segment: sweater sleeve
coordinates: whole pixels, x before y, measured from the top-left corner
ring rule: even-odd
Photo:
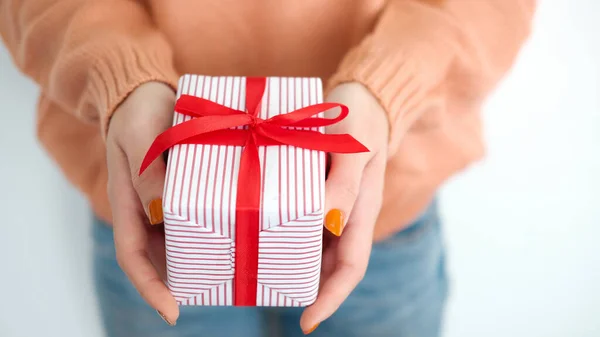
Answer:
[[[177,74],[173,66],[172,53],[167,41],[154,26],[146,7],[140,1],[128,0],[2,0],[0,4],[0,34],[18,68],[39,85],[44,96],[66,111],[72,113],[80,119],[98,125],[105,134],[111,114],[133,89],[145,82],[152,81],[163,82],[175,88],[177,81]]]
[[[405,132],[420,118],[425,111],[440,110],[460,99],[461,104],[479,104],[509,69],[529,34],[531,22],[536,4],[536,0],[389,0],[372,32],[347,54],[329,83],[329,88],[344,82],[357,81],[366,86],[379,101],[388,114],[391,129],[389,154],[393,154],[397,149]]]

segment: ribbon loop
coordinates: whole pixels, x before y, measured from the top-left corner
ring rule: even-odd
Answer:
[[[263,97],[266,85],[266,81],[265,78],[252,77],[248,77],[246,80],[246,109],[251,116],[257,117],[259,112],[258,108]]]
[[[145,171],[150,164],[170,148],[176,145],[189,143],[188,140],[201,135],[211,132],[249,124],[251,120],[250,116],[243,114],[238,115],[220,116],[209,116],[193,119],[174,126],[168,129],[157,137],[146,154],[142,162],[140,169],[140,175]],[[230,146],[235,144],[226,144]]]
[[[335,124],[347,117],[349,110],[346,106],[338,103],[321,103],[301,108],[286,114],[277,115],[268,119],[268,120],[264,122],[272,125],[283,126],[306,127],[321,127]],[[342,109],[340,113],[336,118],[327,118],[313,117],[321,113],[338,107]]]

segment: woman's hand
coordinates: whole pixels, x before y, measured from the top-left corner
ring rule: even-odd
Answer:
[[[325,234],[320,291],[316,302],[304,311],[300,323],[303,331],[308,334],[321,322],[333,314],[361,280],[366,271],[371,250],[375,223],[381,207],[386,163],[389,126],[384,110],[366,88],[357,83],[349,83],[338,86],[327,96],[327,101],[345,104],[351,109],[349,116],[341,122],[328,128],[327,133],[346,133],[353,136],[368,148],[371,152],[359,154],[332,154],[329,173],[326,182],[326,197],[325,208],[328,212],[325,218],[325,227],[335,235]]]
[[[135,90],[115,112],[111,120],[107,141],[107,158],[109,174],[108,190],[112,209],[116,251],[119,264],[146,302],[159,311],[168,323],[175,323],[179,314],[179,309],[175,300],[164,283],[165,275],[164,233],[162,229],[149,226],[162,221],[162,211],[160,203],[165,180],[165,163],[159,160],[152,163],[142,177],[138,175],[140,164],[154,138],[171,125],[175,94],[172,89],[162,83],[147,83]],[[328,128],[328,133],[349,133],[369,148],[370,152],[362,154],[332,154],[330,169],[326,184],[326,209],[330,210],[326,217],[326,228],[339,237],[326,236],[323,258],[322,285],[317,301],[305,311],[301,320],[302,330],[307,331],[333,314],[362,278],[366,270],[371,249],[373,229],[381,205],[388,135],[388,122],[383,110],[372,95],[361,84],[352,83],[342,85],[333,90],[326,100],[346,104],[352,113],[345,120]]]
[[[138,174],[141,162],[156,136],[171,126],[176,95],[170,87],[158,82],[151,82],[142,85],[132,92],[115,112],[111,120],[107,137],[108,193],[113,216],[114,238],[118,263],[138,291],[147,303],[158,311],[168,324],[174,325],[180,312],[177,303],[164,283],[166,272],[164,233],[162,227],[153,227],[149,225],[162,223],[162,209],[161,200],[165,177],[165,163],[161,160],[154,161],[140,178]]]

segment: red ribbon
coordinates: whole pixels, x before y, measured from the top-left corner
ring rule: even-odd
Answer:
[[[238,190],[236,202],[236,267],[234,273],[234,306],[255,306],[258,270],[259,218],[261,184],[261,178],[258,146],[281,145],[290,145],[301,148],[338,153],[351,153],[368,152],[367,148],[348,134],[325,134],[315,131],[290,129],[285,127],[321,127],[334,124],[344,119],[349,113],[347,106],[336,103],[323,103],[309,106],[264,120],[258,117],[260,104],[266,87],[266,78],[246,78],[246,108],[247,112],[233,109],[205,99],[183,94],[176,102],[175,111],[188,116],[197,117],[169,128],[155,139],[143,160],[140,170],[140,176],[148,166],[165,151],[178,144],[205,144],[243,146],[238,181]],[[333,119],[313,117],[324,111],[340,106],[342,112]],[[244,129],[231,129],[239,126],[248,126]]]

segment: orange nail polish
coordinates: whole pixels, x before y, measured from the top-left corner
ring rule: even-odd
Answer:
[[[310,329],[306,331],[303,331],[304,334],[307,335],[313,332],[319,325],[319,323],[318,323],[315,325]]]
[[[333,235],[340,236],[342,232],[344,224],[344,214],[341,210],[337,209],[331,209],[327,214],[325,218],[325,226]]]
[[[148,206],[149,220],[151,225],[155,225],[163,222],[163,220],[162,199],[158,198],[151,201]]]

